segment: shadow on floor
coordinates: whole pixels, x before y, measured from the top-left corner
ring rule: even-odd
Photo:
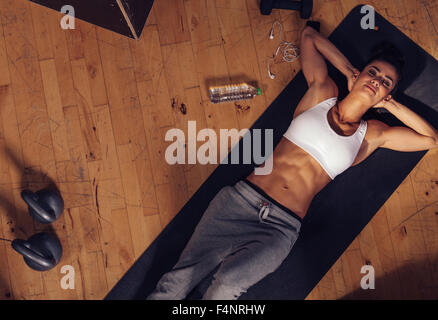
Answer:
[[[12,185],[0,187],[0,214],[4,222],[2,227],[4,238],[11,240],[18,238],[27,240],[29,237],[38,232],[45,232],[57,235],[51,225],[44,225],[37,222],[30,216],[26,205],[26,210],[18,209],[15,204],[15,200],[13,196],[14,192],[10,188],[17,188],[21,191],[25,189],[35,192],[41,189],[47,188],[59,192],[55,182],[43,172],[32,168],[25,168],[14,154],[12,150],[5,146],[3,150],[4,157],[10,166],[15,166],[22,174],[18,186]],[[1,274],[10,271],[8,269],[0,271],[0,299],[13,299],[12,284],[5,280],[6,278]],[[9,269],[14,266],[8,265]]]
[[[363,300],[368,299],[372,300],[379,299],[391,300],[400,299],[418,300],[422,299],[429,300],[434,300],[438,299],[438,256],[430,260],[422,260],[408,263],[393,271],[375,279],[375,290],[370,290],[358,289],[342,297],[341,300]]]

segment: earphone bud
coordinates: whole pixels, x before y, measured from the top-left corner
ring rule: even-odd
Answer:
[[[282,37],[283,33],[283,27],[281,23],[277,20],[276,19],[273,23],[273,24],[270,31],[269,38],[270,40],[274,39],[274,28],[276,24],[279,24],[280,28],[280,34]]]
[[[269,75],[270,79],[275,79],[276,75],[272,73],[270,69],[271,65],[275,60],[281,49],[282,57],[283,61],[288,62],[292,62],[296,60],[300,55],[300,51],[298,47],[291,42],[289,42],[282,40],[278,46],[273,57],[268,62],[267,70]],[[283,38],[283,25],[279,21],[275,20],[270,31],[269,35],[269,39],[274,39],[274,30],[275,24],[280,24],[280,30],[281,38]]]
[[[271,73],[271,72],[268,67],[268,72],[269,76],[271,79],[275,79],[275,75]]]
[[[274,28],[272,27],[270,32],[269,39],[272,39],[270,40],[274,39]]]

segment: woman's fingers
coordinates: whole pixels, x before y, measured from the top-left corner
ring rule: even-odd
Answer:
[[[354,68],[353,69],[353,77],[358,77],[360,75],[360,71],[358,69]]]
[[[356,76],[358,76],[360,73],[360,71],[356,68],[352,66],[347,66],[347,68],[351,73],[351,75]]]

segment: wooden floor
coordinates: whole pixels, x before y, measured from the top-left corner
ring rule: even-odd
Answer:
[[[273,54],[279,42],[267,40],[273,20],[282,19],[287,40],[296,42],[305,23],[296,12],[276,10],[269,16],[261,16],[256,0],[156,0],[140,40],[136,41],[77,20],[75,30],[60,30],[61,14],[24,0],[1,0],[0,5],[0,199],[0,237],[11,239],[16,237],[27,238],[35,232],[48,229],[30,219],[19,193],[24,187],[34,191],[55,183],[62,193],[66,204],[65,214],[51,227],[62,241],[64,256],[58,267],[48,272],[41,273],[30,270],[8,242],[0,241],[0,299],[102,299],[211,173],[217,165],[168,165],[164,160],[165,149],[171,143],[164,140],[167,129],[179,128],[187,133],[187,120],[196,120],[197,129],[249,128],[300,69],[299,61],[274,65],[275,80],[269,79],[266,68],[268,58]],[[438,298],[438,149],[428,153],[310,294],[307,299],[371,298],[375,299],[422,298]],[[438,60],[438,0],[376,0],[366,2]],[[233,103],[214,106],[208,102],[207,85],[242,80],[257,80],[264,94],[248,104],[251,108],[239,108]],[[313,18],[322,22],[322,34],[329,35],[353,7],[363,2],[355,0],[316,0]],[[376,272],[376,290],[360,290],[361,266],[371,264]],[[74,290],[63,290],[60,285],[62,265],[72,265],[76,273]]]

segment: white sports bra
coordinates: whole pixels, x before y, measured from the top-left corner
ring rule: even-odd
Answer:
[[[362,120],[356,132],[350,136],[340,136],[331,128],[327,118],[328,111],[336,104],[337,97],[333,97],[320,103],[297,116],[291,123],[288,129],[284,135],[284,137],[291,141],[307,152],[320,163],[322,167],[332,179],[346,170],[352,165],[358,153],[367,130],[367,122]]]

